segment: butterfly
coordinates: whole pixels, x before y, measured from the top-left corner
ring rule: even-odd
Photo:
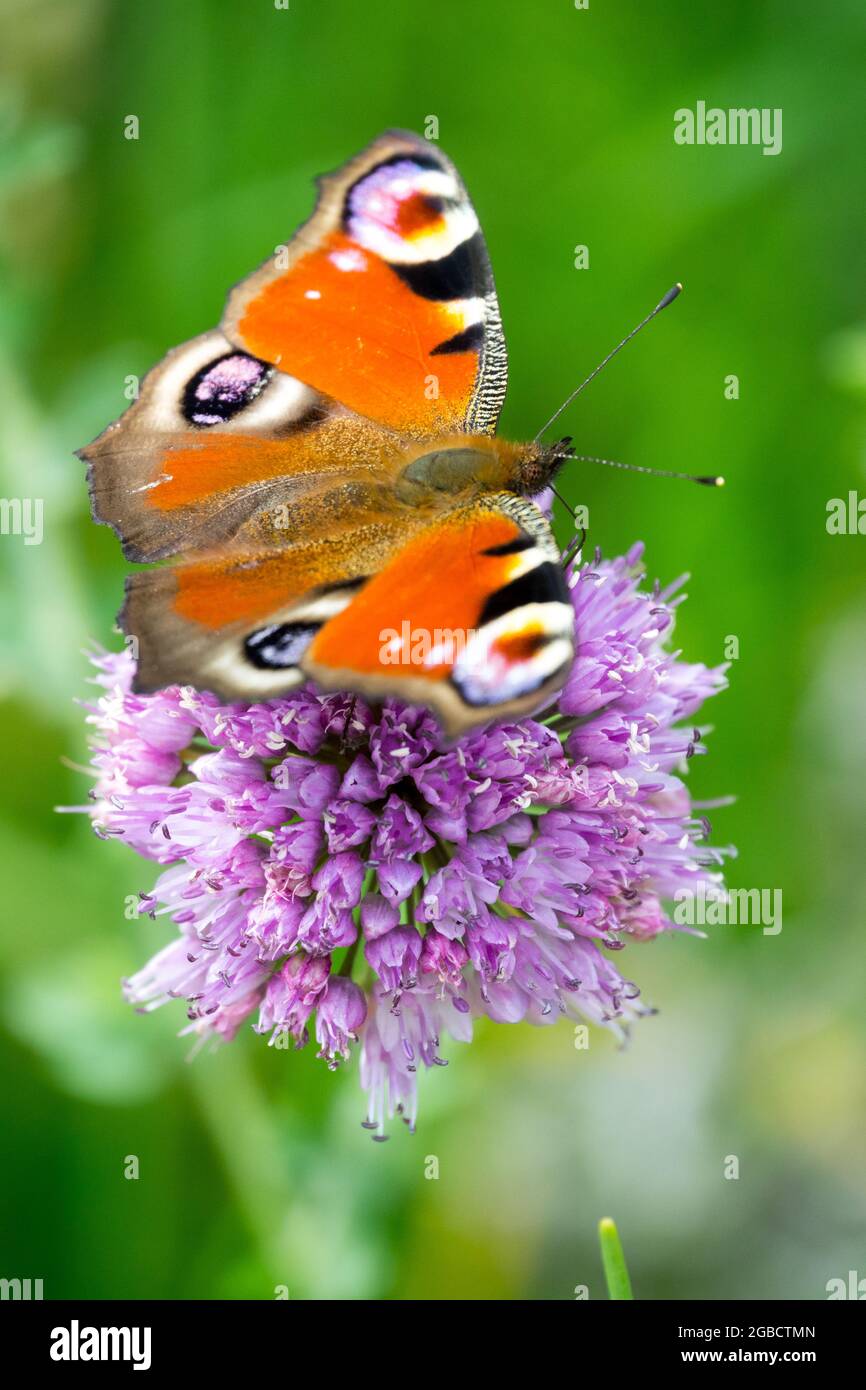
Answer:
[[[94,519],[115,529],[127,560],[152,566],[129,575],[119,623],[139,654],[134,688],[144,693],[180,683],[211,691],[222,701],[266,701],[310,680],[325,691],[344,690],[375,700],[391,695],[432,710],[449,737],[493,719],[516,717],[545,705],[563,683],[574,655],[573,612],[548,518],[537,502],[570,452],[569,444],[513,444],[495,435],[507,377],[506,348],[491,268],[477,216],[455,167],[436,146],[410,133],[390,130],[336,171],[319,179],[315,212],[290,241],[230,292],[221,325],[174,349],[144,378],[135,403],[79,455],[86,460]]]

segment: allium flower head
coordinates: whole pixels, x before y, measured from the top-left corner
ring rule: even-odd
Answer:
[[[515,723],[492,725],[448,745],[430,713],[389,700],[375,710],[358,697],[304,691],[260,704],[223,706],[210,694],[178,686],[150,695],[132,694],[133,659],[126,653],[95,657],[102,695],[88,710],[96,736],[92,819],[97,833],[117,837],[165,868],[141,899],[142,913],[171,916],[178,933],[124,988],[131,1003],[148,1010],[177,997],[187,1001],[189,1031],[231,1039],[245,1021],[280,1045],[316,1040],[320,1055],[332,1069],[359,1049],[361,1082],[368,1094],[367,1126],[383,1138],[386,1119],[397,1111],[414,1128],[419,1069],[443,1064],[442,1038],[470,1041],[474,1020],[485,1016],[500,1023],[588,1020],[623,1034],[642,1008],[637,987],[623,978],[610,958],[632,940],[648,939],[673,926],[663,904],[678,892],[718,883],[720,854],[706,846],[707,821],[696,814],[680,775],[688,758],[704,751],[694,720],[701,702],[724,685],[723,669],[685,663],[667,649],[679,588],[640,588],[640,545],[625,557],[571,569],[577,655],[556,705]]]

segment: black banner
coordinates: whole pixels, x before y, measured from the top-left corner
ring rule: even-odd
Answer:
[[[29,1371],[58,1378],[98,1375],[100,1371],[161,1374],[167,1370],[200,1376],[236,1370],[259,1377],[263,1371],[301,1369],[319,1339],[311,1339],[310,1305],[286,1301],[220,1303],[216,1302],[18,1301],[0,1302],[5,1357]],[[585,1302],[575,1302],[556,1313],[553,1304],[522,1305],[531,1319],[552,1317],[556,1332],[568,1339],[563,1345],[609,1365],[610,1373],[718,1366],[810,1367],[823,1375],[855,1363],[863,1326],[862,1309],[845,1302]],[[357,1339],[325,1343],[332,1375],[334,1351],[345,1345],[345,1355],[369,1365],[370,1335],[382,1315],[385,1339],[407,1351],[403,1316],[385,1332],[394,1314],[387,1305],[369,1307]],[[483,1340],[488,1350],[505,1345],[494,1305],[486,1304],[488,1321]],[[448,1316],[452,1327],[461,1317],[458,1305],[450,1303]],[[345,1329],[346,1306],[340,1303],[337,1315]],[[442,1346],[438,1316],[435,1340]],[[521,1335],[509,1314],[509,1328]]]

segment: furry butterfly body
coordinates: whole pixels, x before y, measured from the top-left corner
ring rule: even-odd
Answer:
[[[221,326],[175,349],[144,379],[138,400],[86,450],[94,517],[116,529],[128,559],[154,566],[129,576],[120,625],[138,640],[138,689],[190,683],[227,700],[266,700],[312,678],[324,689],[349,689],[373,698],[392,694],[432,708],[450,735],[495,717],[518,715],[537,707],[560,686],[573,656],[573,617],[548,520],[535,503],[569,450],[508,443],[494,434],[506,386],[506,354],[493,278],[476,216],[457,171],[437,148],[411,134],[390,131],[320,184],[316,211],[291,242],[231,292]],[[405,632],[431,634],[429,643],[407,647]]]

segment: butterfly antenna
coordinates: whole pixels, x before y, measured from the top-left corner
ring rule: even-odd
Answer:
[[[724,477],[719,475],[692,475],[687,473],[633,464],[615,460],[591,456],[576,455],[572,454],[569,458],[574,461],[587,462],[663,477],[668,477],[691,481],[698,484],[711,487],[722,487],[726,484]]]
[[[538,442],[551,426],[585,388],[620,351],[650,322],[676,299],[682,290],[682,284],[676,283],[644,319],[633,328],[607,355],[577,388],[571,393],[534,437],[534,442]]]

